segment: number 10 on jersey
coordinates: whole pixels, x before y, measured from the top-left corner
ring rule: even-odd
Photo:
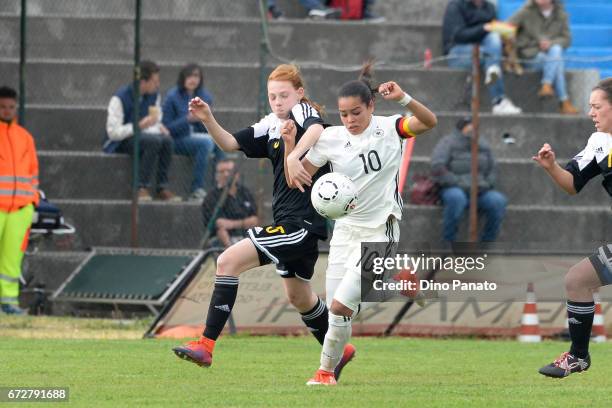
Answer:
[[[372,150],[367,153],[367,161],[365,156],[362,152],[359,156],[363,162],[365,174],[369,174],[369,170],[375,172],[380,170],[382,166],[378,153],[374,150]]]

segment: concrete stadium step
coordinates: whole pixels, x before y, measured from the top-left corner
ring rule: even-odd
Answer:
[[[531,114],[516,116],[499,116],[484,112],[480,117],[480,135],[492,148],[497,159],[530,159],[541,147],[544,142],[550,143],[559,158],[571,158],[583,149],[589,137],[595,130],[592,121],[585,116],[570,116],[555,114]],[[465,116],[472,116],[468,111],[460,113],[437,113],[438,119],[438,126],[429,132],[417,138],[414,148],[414,154],[418,156],[429,156],[440,138],[454,131],[457,120]],[[504,140],[504,134],[515,139],[515,144],[507,144]],[[388,115],[397,113],[397,111],[386,111],[377,109],[377,114]],[[332,121],[336,124],[339,120],[334,112]]]
[[[30,105],[26,111],[26,126],[35,138],[37,150],[52,150],[101,151],[102,142],[104,138],[106,119],[106,106],[94,107],[57,106],[50,105],[39,106]],[[228,131],[233,132],[255,123],[258,119],[256,110],[246,110],[214,108],[215,117]]]
[[[142,16],[148,18],[199,19],[214,17],[236,18],[245,17],[254,17],[259,16],[257,1],[195,0],[175,0],[171,2],[164,0],[144,0],[142,4]],[[28,16],[76,16],[80,17],[133,18],[136,8],[136,0],[110,0],[100,1],[96,0],[66,1],[28,0],[27,5]],[[3,0],[0,4],[0,13],[11,15],[18,15],[21,11],[21,0]]]
[[[375,1],[372,11],[387,20],[393,22],[398,21],[406,23],[419,22],[428,22],[441,24],[443,16],[448,0],[430,0],[426,2],[419,0],[385,0],[385,1]],[[294,0],[279,0],[277,3],[278,7],[283,13],[285,18],[294,19],[296,18],[303,19],[307,18],[307,10],[298,2]]]
[[[26,70],[27,78],[36,78],[26,84],[26,97],[29,104],[44,105],[73,105],[85,107],[106,105],[117,88],[130,81],[130,64],[98,63],[75,61],[56,61],[32,60]],[[436,111],[468,110],[469,95],[465,91],[470,89],[466,82],[468,75],[465,71],[444,68],[428,70],[380,67],[376,72],[376,81],[396,80],[410,93]],[[251,108],[257,106],[258,97],[259,71],[257,64],[219,64],[203,64],[208,88],[216,98],[216,107]],[[309,94],[316,101],[328,107],[336,107],[336,94],[342,84],[357,77],[357,72],[339,72],[334,70],[304,66],[303,71]],[[505,78],[507,93],[525,112],[543,112],[554,113],[558,111],[558,103],[553,100],[541,100],[535,97],[540,83],[540,73],[529,72],[520,77],[510,75]],[[575,104],[586,112],[586,103],[591,88],[598,80],[597,71],[569,71],[567,75],[569,92]],[[17,84],[18,67],[16,61],[0,60],[0,76],[9,84]],[[179,67],[175,65],[165,65],[162,69],[162,90],[166,90],[173,85],[178,73]],[[481,90],[481,109],[486,112],[492,108],[484,85]],[[380,109],[392,109],[393,102],[381,101]]]
[[[588,207],[568,208],[530,205],[526,206],[516,205],[509,205],[497,241],[529,248],[534,243],[539,243],[537,253],[543,253],[542,246],[549,247],[551,252],[557,253],[582,251],[586,255],[594,252],[597,247],[608,240],[612,233],[612,220],[610,207]],[[401,224],[401,233],[400,240],[434,242],[440,242],[442,233],[442,207],[436,206],[421,206],[405,205]],[[468,241],[467,215],[460,225],[457,237],[457,241]],[[479,224],[481,229],[485,220],[481,218]]]
[[[226,62],[242,62],[257,61],[259,57],[260,22],[254,19],[242,21],[231,20],[182,21],[157,19],[143,19],[141,30],[141,54],[143,58],[159,61],[191,61],[202,55],[207,61]],[[134,25],[132,20],[121,18],[94,18],[52,17],[30,17],[27,23],[28,31],[27,58],[38,59],[75,59],[98,61],[133,61],[134,45]],[[6,56],[18,58],[19,49],[19,17],[12,18],[0,18],[0,33],[3,29],[13,34],[6,39],[11,45]]]
[[[200,19],[214,17],[235,18],[259,16],[258,1],[244,0],[235,1],[219,0],[177,0],[170,2],[163,0],[148,0],[143,2],[142,13],[144,17],[181,19]],[[63,1],[28,0],[28,16],[47,16],[66,15],[84,17],[120,17],[129,18],[135,15],[135,0],[81,1],[75,4],[71,2]],[[375,2],[374,11],[380,15],[385,16],[387,20],[408,22],[423,21],[441,22],[447,0],[430,0],[426,2],[419,0],[387,0]],[[278,5],[288,18],[305,18],[307,13],[303,7],[294,0],[279,0]],[[18,15],[21,9],[20,0],[4,0],[0,5],[0,13],[11,15]]]
[[[550,242],[551,251],[561,248],[590,251],[594,250],[593,243],[609,238],[612,231],[612,219],[609,207],[588,207],[568,208],[545,206],[511,206],[508,209],[499,239],[502,242],[524,243],[533,242]],[[102,201],[58,200],[57,204],[61,207],[67,220],[77,227],[74,249],[95,246],[130,246],[130,211],[131,205],[129,201]],[[140,246],[154,248],[197,248],[202,235],[202,230],[199,205],[185,204],[154,203],[140,205],[139,226]],[[401,223],[403,240],[438,242],[440,238],[442,225],[442,208],[437,206],[421,206],[405,205],[404,217]]]
[[[83,153],[41,152],[39,156],[41,171],[41,187],[50,199],[130,200],[132,181],[131,161],[127,155],[107,155],[103,153]],[[550,181],[549,176],[529,159],[500,159],[497,177],[497,188],[506,194],[511,204],[520,205],[542,205],[579,206],[600,205],[609,201],[598,180],[593,180],[579,195],[571,197],[564,193]],[[271,199],[273,178],[269,162],[246,159],[239,153],[237,160],[242,182],[247,186],[259,186],[263,199],[267,200]],[[191,179],[191,164],[188,158],[174,155],[172,166],[169,173],[171,190],[184,197],[188,196]],[[410,174],[430,174],[429,157],[416,156],[411,161]],[[207,188],[212,184],[212,169],[208,169]]]
[[[76,200],[55,200],[56,204],[61,208],[67,221],[74,225],[77,231],[74,240],[74,249],[82,249],[94,246],[116,246],[123,247],[130,246],[131,238],[131,202],[124,200],[118,201],[104,200],[98,201]],[[199,205],[186,203],[165,203],[153,202],[139,205],[139,246],[154,248],[197,248],[203,234],[203,228]]]
[[[28,104],[62,106],[68,105],[82,108],[106,106],[110,98],[119,87],[131,82],[131,65],[127,63],[106,62],[44,61],[29,61],[26,71],[27,77],[31,78],[26,87],[26,96]],[[215,105],[239,108],[253,108],[257,106],[258,97],[259,71],[256,64],[218,64],[210,63],[205,65],[206,85],[213,94],[217,96]],[[175,85],[180,66],[176,65],[164,65],[161,72],[161,88],[164,92]],[[0,66],[0,76],[9,84],[17,84],[18,66],[16,62],[1,61]],[[232,92],[227,92],[230,85]]]
[[[324,61],[328,64],[360,64],[366,58],[407,63],[422,61],[425,48],[431,48],[433,55],[441,55],[441,31],[438,25],[388,23],[384,25],[367,24],[360,22],[317,22],[310,20],[277,21],[269,25],[269,36],[274,53],[289,60]],[[259,62],[261,27],[260,21],[256,19],[240,20],[198,20],[179,21],[156,18],[143,20],[141,32],[142,44],[141,57],[161,62],[190,61],[202,58],[206,61],[223,62]],[[27,50],[29,59],[73,59],[97,61],[118,61],[129,62],[133,60],[134,25],[132,21],[124,19],[52,17],[33,17],[28,20],[28,43]],[[7,33],[4,41],[10,44],[6,57],[19,58],[19,18],[0,18],[0,32]]]
[[[498,158],[527,158],[540,148],[544,141],[551,143],[559,157],[572,157],[583,148],[589,135],[594,131],[592,121],[585,116],[568,116],[553,114],[538,114],[522,115],[518,117],[496,116],[484,112],[481,116],[481,134],[493,147]],[[26,111],[27,127],[34,136],[38,150],[100,151],[106,117],[106,106],[92,107],[53,106],[30,106]],[[437,127],[424,137],[419,138],[415,146],[415,155],[429,155],[438,139],[452,131],[458,119],[471,113],[465,111],[455,113],[437,112],[439,122]],[[258,121],[256,109],[215,108],[215,115],[219,123],[230,132],[237,131]],[[329,123],[340,126],[339,113],[330,107],[324,119]],[[398,112],[397,107],[393,110],[377,109],[376,114],[383,115],[392,115]],[[515,139],[517,143],[509,145],[503,142],[502,136],[507,133]],[[568,129],[572,136],[568,138]]]
[[[57,198],[76,199],[92,199],[127,200],[131,199],[132,173],[132,164],[129,155],[81,152],[44,152],[39,152],[41,188],[52,201]],[[188,158],[174,155],[169,175],[170,181],[170,190],[186,198],[190,193],[191,173],[192,166]],[[210,168],[206,173],[208,182],[212,183],[212,173]],[[155,183],[154,175],[150,182]]]

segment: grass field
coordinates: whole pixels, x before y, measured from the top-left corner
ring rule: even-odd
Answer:
[[[338,387],[310,388],[303,385],[318,365],[320,347],[310,337],[226,337],[221,339],[215,351],[215,361],[211,368],[205,369],[178,359],[169,349],[178,342],[167,340],[139,340],[146,322],[120,323],[109,321],[48,318],[9,318],[0,315],[0,386],[70,387],[70,402],[57,405],[122,407],[126,406],[285,407],[540,407],[612,407],[612,349],[609,344],[592,345],[593,367],[589,372],[562,380],[543,378],[536,370],[566,348],[564,343],[520,344],[514,341],[458,340],[394,338],[355,338],[358,356],[346,369]],[[50,331],[67,337],[86,332],[91,338],[51,338]],[[16,331],[29,335],[17,337]]]

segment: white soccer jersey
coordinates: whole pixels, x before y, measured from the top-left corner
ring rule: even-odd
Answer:
[[[354,182],[358,190],[358,202],[354,212],[342,218],[337,222],[350,225],[372,228],[378,227],[386,222],[390,214],[401,220],[402,200],[398,191],[399,173],[403,147],[403,139],[398,132],[399,120],[405,120],[400,114],[389,117],[373,116],[370,125],[361,135],[351,135],[344,126],[333,126],[325,129],[317,142],[307,153],[306,158],[314,165],[320,167],[329,162],[332,171],[344,174]]]

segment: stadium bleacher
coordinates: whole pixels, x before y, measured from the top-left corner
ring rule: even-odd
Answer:
[[[570,69],[597,68],[600,72],[601,79],[612,76],[612,19],[612,3],[608,0],[564,0],[563,4],[569,15],[570,28],[572,35],[572,43],[565,54],[568,59],[566,66]],[[504,21],[508,18],[524,4],[524,0],[498,0],[498,17]],[[600,60],[606,56],[608,60]],[[580,60],[571,60],[576,57]]]

